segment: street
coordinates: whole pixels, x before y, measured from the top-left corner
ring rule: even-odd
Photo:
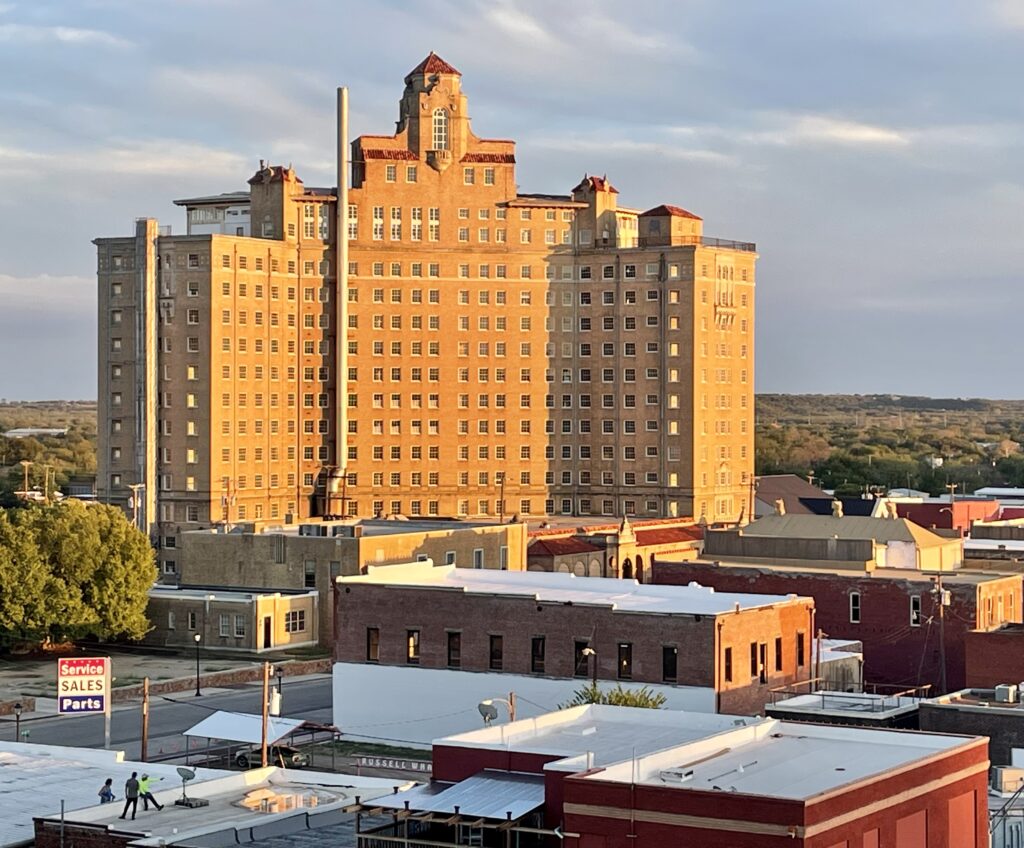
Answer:
[[[153,757],[185,750],[185,738],[181,733],[217,709],[256,714],[260,712],[261,685],[244,685],[230,691],[220,690],[197,698],[190,692],[151,696],[149,756]],[[21,720],[21,730],[25,741],[42,744],[103,747],[104,720],[102,715],[83,716],[51,716]],[[282,715],[327,724],[332,722],[332,700],[331,679],[325,678],[283,683]],[[127,759],[138,759],[140,752],[141,728],[141,703],[115,707],[111,717],[111,748],[124,751]],[[15,722],[5,720],[0,726],[0,739],[15,740]]]

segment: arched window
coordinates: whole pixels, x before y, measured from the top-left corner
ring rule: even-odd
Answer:
[[[447,150],[449,146],[449,118],[447,110],[443,108],[436,108],[433,113],[433,144],[432,149],[439,150]]]

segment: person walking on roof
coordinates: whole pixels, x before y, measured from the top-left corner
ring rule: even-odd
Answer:
[[[144,806],[144,810],[148,812],[150,801],[157,810],[162,810],[164,806],[157,802],[150,789],[150,785],[153,781],[148,774],[144,773],[139,782],[139,797],[143,800]],[[156,780],[161,780],[164,778],[156,778]]]
[[[125,819],[130,806],[132,810],[132,821],[136,818],[137,807],[139,796],[139,790],[140,784],[137,778],[137,772],[133,771],[130,778],[125,782],[125,803],[123,811],[119,818]]]

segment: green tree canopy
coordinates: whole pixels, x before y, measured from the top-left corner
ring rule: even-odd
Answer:
[[[665,705],[666,697],[662,694],[653,692],[647,685],[636,689],[624,689],[620,682],[614,689],[603,690],[597,685],[590,683],[575,691],[573,698],[558,708],[563,709],[589,704],[602,704],[622,706],[659,709]]]
[[[145,535],[131,525],[120,510],[109,506],[71,500],[61,504],[0,511],[0,637],[5,641],[38,641],[97,636],[103,638],[141,638],[150,627],[145,614],[148,592],[156,577],[153,551]]]

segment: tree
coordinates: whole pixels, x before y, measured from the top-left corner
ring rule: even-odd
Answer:
[[[19,510],[7,510],[0,525],[0,633],[10,640],[58,640],[87,637],[139,639],[150,629],[145,614],[149,590],[157,576],[153,552],[145,535],[130,524],[120,509],[72,500],[51,506],[34,505]]]
[[[618,706],[659,709],[667,702],[664,694],[653,692],[647,685],[636,689],[624,689],[621,683],[617,684],[615,688],[605,691],[597,685],[590,683],[575,691],[573,698],[558,708],[563,709],[589,704],[602,704]]]

